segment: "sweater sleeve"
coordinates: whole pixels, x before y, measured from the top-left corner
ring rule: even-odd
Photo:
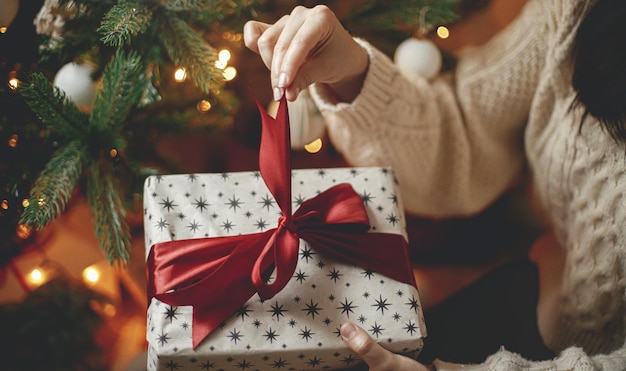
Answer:
[[[479,50],[471,50],[461,58],[454,73],[441,75],[430,82],[419,76],[403,75],[388,57],[364,41],[356,39],[367,51],[370,57],[369,69],[360,95],[351,103],[333,103],[331,96],[324,85],[313,85],[312,95],[325,118],[330,138],[333,144],[349,163],[355,166],[393,166],[399,179],[403,201],[408,212],[433,217],[462,216],[479,212],[509,188],[521,171],[524,161],[522,133],[545,52],[543,16],[535,6],[527,6],[520,18]]]
[[[458,370],[469,371],[491,371],[496,370],[519,371],[615,371],[626,370],[626,347],[623,347],[609,355],[600,355],[591,357],[586,354],[579,348],[572,347],[564,350],[556,359],[538,362],[533,362],[525,359],[519,355],[503,349],[491,356],[482,365],[463,365],[444,362],[438,360],[434,362],[437,371],[454,371]]]

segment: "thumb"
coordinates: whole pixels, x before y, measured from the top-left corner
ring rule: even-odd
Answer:
[[[394,367],[392,360],[393,354],[380,346],[361,328],[350,322],[342,324],[340,331],[343,339],[347,346],[359,356],[368,365],[371,370],[392,370]]]
[[[258,40],[260,37],[271,25],[261,22],[252,20],[245,23],[243,28],[243,32],[244,42],[245,46],[259,55]]]
[[[360,357],[369,367],[369,371],[428,371],[429,368],[412,359],[394,353],[384,348],[372,339],[366,331],[350,322],[341,325],[340,331],[342,338],[348,347]]]

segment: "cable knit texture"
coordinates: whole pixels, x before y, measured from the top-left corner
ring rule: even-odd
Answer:
[[[351,103],[334,103],[323,85],[312,86],[311,93],[326,120],[330,139],[347,160],[356,166],[389,165],[397,170],[405,206],[410,213],[435,217],[471,215],[482,210],[506,191],[518,178],[526,163],[530,168],[539,199],[567,256],[560,303],[557,307],[556,320],[544,335],[547,345],[561,355],[552,361],[534,362],[503,350],[489,358],[481,365],[467,365],[462,369],[511,370],[626,370],[625,324],[626,302],[625,276],[626,268],[626,145],[614,142],[593,119],[587,119],[581,127],[581,110],[570,108],[575,96],[571,86],[572,52],[576,28],[595,0],[529,0],[519,17],[485,45],[464,52],[454,72],[429,81],[417,76],[403,75],[386,56],[363,40],[357,40],[370,55],[370,66],[361,94]],[[438,369],[455,369],[461,366],[440,362]]]

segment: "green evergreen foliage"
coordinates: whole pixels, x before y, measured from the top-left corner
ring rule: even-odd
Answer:
[[[176,17],[165,18],[162,23],[161,21],[159,32],[164,47],[175,64],[185,67],[193,79],[197,87],[208,93],[223,83],[224,79],[222,73],[215,73],[218,57],[217,50],[203,41],[186,22]]]
[[[262,18],[269,22],[276,22],[282,15],[287,14],[297,5],[312,7],[316,5],[325,5],[334,11],[340,20],[351,29],[355,29],[379,32],[384,31],[405,31],[409,29],[415,30],[420,27],[430,27],[440,25],[447,25],[459,20],[461,14],[465,9],[467,3],[484,2],[488,0],[395,0],[391,1],[385,0],[333,0],[329,1],[309,0],[302,0],[294,2],[282,1],[267,1],[256,8],[259,13],[256,18]]]
[[[119,49],[104,70],[102,85],[88,120],[59,89],[54,89],[46,78],[39,74],[34,74],[32,82],[20,90],[31,108],[41,116],[51,131],[71,139],[68,145],[57,151],[33,186],[28,205],[19,222],[40,229],[53,221],[64,209],[82,175],[84,165],[90,169],[87,185],[88,199],[94,213],[96,235],[105,254],[111,262],[127,262],[130,255],[130,231],[124,218],[125,208],[120,193],[124,192],[122,185],[113,181],[116,177],[110,158],[110,149],[121,150],[125,147],[122,130],[129,112],[138,101],[144,89],[139,82],[145,68],[140,57],[135,52],[125,53]]]
[[[130,230],[126,221],[125,216],[126,210],[123,202],[118,192],[120,185],[116,183],[115,172],[110,162],[103,159],[97,162],[94,162],[90,168],[87,181],[87,199],[91,208],[95,215],[95,232],[101,247],[111,264],[127,262],[130,257],[130,253],[129,249],[119,247],[126,247],[130,245]]]
[[[29,202],[29,206],[25,208],[24,212],[19,222],[26,224],[39,230],[46,226],[65,210],[66,205],[73,193],[82,173],[83,161],[86,151],[84,146],[78,141],[74,141],[63,148],[54,153],[52,157],[33,186]]]
[[[141,57],[135,52],[126,53],[119,49],[103,71],[102,88],[96,96],[89,120],[88,133],[94,135],[108,135],[117,137],[121,135],[121,129],[125,127],[126,119],[132,108],[136,106],[145,88],[145,83],[142,82],[146,67]]]
[[[388,31],[402,29],[417,31],[421,28],[427,29],[438,25],[449,24],[459,19],[459,15],[456,9],[461,0],[396,0],[392,1],[378,0],[363,0],[361,1],[356,1],[351,10],[350,25],[356,25],[360,28],[374,29],[381,31]]]
[[[64,92],[54,86],[43,73],[32,73],[30,77],[18,90],[34,113],[38,116],[43,124],[48,128],[65,138],[80,138],[82,129],[87,121],[87,116],[82,112],[78,108],[71,100],[67,98]]]
[[[101,39],[104,44],[117,47],[118,46],[128,45],[133,38],[146,31],[150,23],[152,12],[147,7],[140,4],[126,2],[122,2],[112,7],[110,11],[104,16],[102,23],[97,30],[103,35]]]

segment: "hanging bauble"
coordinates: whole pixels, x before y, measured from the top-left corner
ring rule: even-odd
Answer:
[[[0,27],[9,27],[15,18],[18,12],[19,8],[19,0],[0,0]]]
[[[290,126],[290,132],[291,148],[295,150],[303,150],[305,146],[322,137],[325,132],[325,126],[323,118],[310,96],[309,92],[305,89],[299,94],[297,99],[293,102],[288,102],[288,106]],[[271,101],[268,112],[275,112],[278,106],[278,101]]]
[[[295,101],[289,103],[290,137],[291,135],[291,148],[295,150],[302,150],[308,144],[322,137],[325,132],[325,124],[322,115],[315,105],[313,101],[309,96],[308,90],[303,90]]]
[[[71,62],[60,68],[53,81],[54,85],[63,90],[68,97],[83,111],[90,111],[96,94],[98,85],[92,79],[91,75],[93,71],[93,66],[85,63],[77,63]]]
[[[399,69],[405,73],[410,74],[415,74],[420,75],[430,80],[439,73],[442,65],[442,57],[440,52],[436,45],[430,40],[411,37],[398,45],[394,55],[394,60]]]

